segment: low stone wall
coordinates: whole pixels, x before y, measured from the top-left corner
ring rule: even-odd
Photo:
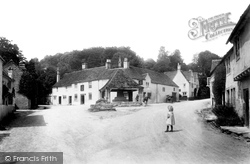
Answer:
[[[0,105],[0,121],[3,121],[1,120],[10,114],[13,113],[15,109],[14,110],[14,106],[9,105],[9,106],[4,105]]]

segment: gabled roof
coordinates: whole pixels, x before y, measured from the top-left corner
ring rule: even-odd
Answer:
[[[191,80],[191,71],[184,71],[180,70],[180,71],[188,82],[192,81]],[[177,73],[177,71],[169,71],[164,73],[171,78],[173,80]],[[193,72],[193,75],[194,77],[199,75],[198,74],[197,72]]]
[[[117,69],[112,78],[108,81],[104,87],[99,90],[104,90],[106,88],[113,89],[111,88],[115,89],[120,88],[118,89],[131,88],[144,88],[137,83],[131,78],[122,70],[121,69]]]
[[[73,72],[65,74],[63,78],[58,81],[54,86],[55,87],[57,87],[70,86],[70,85],[82,82],[87,82],[91,81],[98,80],[110,79],[113,75],[115,72],[115,70],[113,69],[106,69],[104,65],[103,67],[97,67],[89,69],[85,69],[78,71]]]
[[[104,79],[110,80],[116,74],[117,70],[122,70],[126,76],[127,76],[132,79],[141,80],[145,79],[145,73],[148,73],[151,79],[151,83],[166,85],[171,86],[178,87],[167,75],[150,70],[136,67],[130,66],[130,68],[125,69],[121,68],[113,69],[106,69],[104,65],[103,67],[99,67],[87,69],[79,70],[81,71],[76,71],[71,73],[65,74],[63,78],[52,87],[57,87],[70,86],[70,85],[82,82],[86,82],[98,80],[106,80]]]
[[[14,65],[18,66],[12,59],[5,64],[4,65],[3,67],[5,68],[9,66],[10,65]]]
[[[238,35],[238,32],[242,29],[249,19],[250,17],[250,4],[241,16],[239,20],[234,28],[227,41],[226,44],[229,42],[233,43],[232,42],[233,40],[236,35]]]
[[[177,73],[177,71],[169,71],[164,73],[167,75],[171,80],[173,80]]]
[[[217,66],[217,64],[218,66],[221,61],[221,59],[214,59],[213,61],[212,59],[211,70],[210,68],[210,73],[212,73]]]
[[[156,72],[152,70],[136,67],[132,67],[131,65],[130,69],[124,69],[125,72],[129,74],[129,76],[133,78],[133,79],[144,79],[145,77],[143,78],[143,74],[149,73],[147,74],[150,76],[151,80],[151,82],[155,84],[159,84],[171,86],[178,87],[178,85],[173,82],[168,76],[163,73]]]
[[[222,59],[212,60],[212,64],[211,69],[209,76],[211,76],[218,66],[224,62],[226,58],[232,54],[233,52],[233,45],[228,52],[224,55]],[[214,64],[213,62],[214,60]]]

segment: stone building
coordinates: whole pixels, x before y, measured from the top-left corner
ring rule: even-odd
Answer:
[[[12,60],[11,60],[3,66],[5,72],[7,72],[10,78],[14,79],[14,88],[15,94],[14,103],[16,108],[21,109],[29,109],[31,104],[29,99],[25,96],[22,96],[24,95],[18,93],[19,89],[19,86],[20,80],[24,70],[25,70],[25,65],[21,63],[18,65]]]
[[[135,102],[138,94],[140,103],[145,95],[149,97],[149,103],[157,103],[166,102],[166,95],[173,95],[178,102],[179,98],[178,92],[179,88],[167,75],[150,70],[131,66],[125,57],[123,67],[117,68],[111,68],[111,61],[108,59],[105,66],[93,68],[88,69],[84,63],[81,70],[66,74],[62,79],[59,78],[59,69],[57,78],[58,82],[53,86],[52,95],[52,103],[55,105],[66,105],[71,104],[75,105],[88,104],[94,104],[98,99],[103,98],[110,102]]]
[[[234,106],[237,112],[244,120],[245,126],[249,127],[250,121],[249,101],[250,79],[250,50],[249,52],[250,46],[250,4],[240,18],[228,39],[227,43],[229,42],[233,44],[232,52],[224,57],[223,61],[226,66],[227,72],[226,92],[225,90],[226,97],[227,104]]]
[[[14,103],[13,99],[14,93],[14,80],[8,76],[8,74],[4,71],[3,66],[4,60],[0,55],[0,121],[14,111]]]
[[[198,73],[191,70],[187,71],[182,71],[181,68],[180,64],[178,62],[177,70],[175,71],[169,71],[164,73],[179,86],[179,94],[184,97],[186,97],[188,98],[197,96],[199,87]]]

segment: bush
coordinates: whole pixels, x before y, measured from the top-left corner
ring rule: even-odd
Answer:
[[[243,120],[241,119],[235,111],[233,107],[229,107],[220,105],[218,105],[211,111],[217,116],[217,120],[215,122],[217,125],[222,126],[243,126],[244,124]]]

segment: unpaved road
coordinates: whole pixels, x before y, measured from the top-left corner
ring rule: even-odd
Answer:
[[[59,151],[64,153],[64,163],[68,164],[89,163],[104,163],[108,164],[119,163],[192,163],[198,164],[219,163],[229,163],[250,164],[250,147],[246,142],[240,141],[221,133],[206,125],[196,113],[196,111],[209,106],[209,100],[196,101],[173,103],[176,122],[174,128],[174,132],[165,133],[165,121],[167,113],[167,104],[156,104],[145,107],[117,108],[118,112],[107,112],[89,113],[86,107],[66,106],[57,106],[47,110],[25,111],[20,111],[16,113],[16,119],[9,125],[11,129],[7,131],[0,131],[0,136],[2,136],[2,141],[0,141],[0,151],[15,152],[19,151],[24,152],[37,152],[41,151],[52,152],[57,152]]]

